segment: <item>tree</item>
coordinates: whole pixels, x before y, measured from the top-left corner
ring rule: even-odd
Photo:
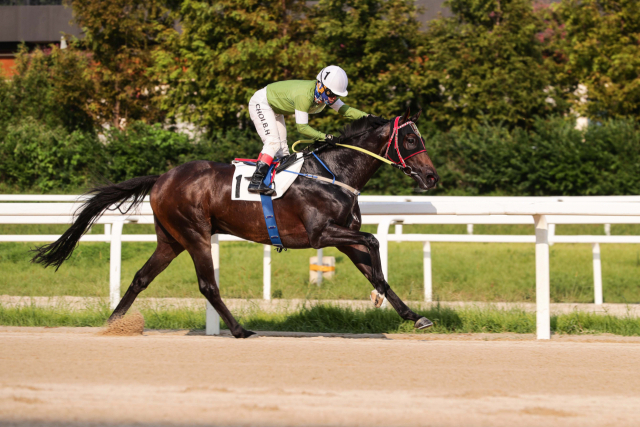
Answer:
[[[327,65],[332,64],[338,65],[345,69],[349,78],[349,95],[345,101],[349,104],[368,112],[387,116],[398,115],[411,104],[416,108],[420,107],[421,81],[414,77],[421,59],[419,52],[424,39],[417,16],[418,10],[413,1],[401,0],[320,0],[311,15],[318,28],[316,43],[324,51]]]
[[[564,26],[565,41],[564,45],[568,58],[564,72],[566,78],[570,78],[575,84],[580,83],[587,87],[587,102],[580,101],[580,96],[585,94],[577,94],[573,101],[575,110],[592,118],[620,117],[629,116],[640,119],[640,76],[638,72],[640,68],[640,3],[633,0],[563,0],[555,12]]]
[[[547,28],[544,20],[534,12],[531,0],[448,0],[453,17],[436,19],[429,24],[421,68],[422,84],[430,101],[426,115],[444,129],[459,126],[474,126],[481,122],[500,123],[510,126],[530,126],[537,115],[542,117],[565,112],[567,108],[562,89],[554,76],[554,65],[545,59],[546,45],[537,36]]]
[[[91,54],[92,64],[89,70],[94,84],[94,96],[89,102],[88,109],[98,123],[109,124],[117,128],[124,128],[128,122],[139,120],[151,123],[164,120],[158,105],[160,89],[150,70],[154,66],[153,52],[159,49],[162,38],[173,31],[174,19],[170,8],[171,4],[160,0],[72,0],[75,22],[81,27],[85,37],[81,43]]]
[[[56,46],[41,49],[37,48],[30,52],[23,44],[19,49],[16,59],[15,74],[10,82],[5,82],[7,95],[4,103],[10,103],[12,109],[21,113],[13,113],[11,118],[7,117],[6,123],[19,121],[26,117],[30,117],[41,123],[54,127],[63,126],[70,131],[78,129],[91,130],[94,123],[86,108],[88,100],[92,97],[93,86],[87,72],[90,65],[89,54],[70,48],[63,50]]]
[[[229,0],[207,1],[185,0],[181,6],[179,17],[183,33],[174,32],[167,41],[166,50],[156,52],[157,69],[168,88],[164,106],[171,117],[205,126],[211,131],[242,126],[248,117],[246,106],[254,92],[275,81],[290,79],[307,79],[318,71],[323,55],[317,45],[313,43],[314,26],[307,16],[309,11],[304,0]]]

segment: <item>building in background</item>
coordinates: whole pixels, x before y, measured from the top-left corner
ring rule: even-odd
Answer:
[[[62,0],[0,0],[0,66],[6,75],[11,75],[15,56],[19,45],[23,42],[29,47],[46,46],[55,43],[60,43],[62,34],[66,33],[79,36],[81,32],[78,28],[71,25],[72,15],[71,7],[62,6]]]

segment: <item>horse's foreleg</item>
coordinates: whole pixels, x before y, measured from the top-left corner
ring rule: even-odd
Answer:
[[[378,295],[374,302],[378,307],[382,302],[382,298],[386,295],[389,302],[403,319],[414,321],[416,328],[423,329],[432,325],[431,321],[417,314],[407,307],[404,303],[393,291],[385,280],[382,270],[379,252],[379,244],[376,238],[371,234],[349,229],[329,222],[321,231],[309,237],[314,248],[318,248],[330,246],[336,246],[339,250],[347,255],[373,286]]]
[[[211,246],[208,244],[201,244],[188,249],[193,260],[198,278],[201,293],[205,296],[229,328],[233,336],[237,338],[247,338],[255,333],[254,332],[246,330],[237,322],[222,300],[220,294],[215,278],[214,268],[211,255]]]
[[[384,296],[389,288],[388,284],[384,278],[379,255],[379,244],[376,238],[372,234],[349,229],[333,223],[328,223],[325,227],[319,230],[309,237],[313,248],[335,247],[348,246],[360,247],[361,256],[351,260],[357,265],[359,264],[366,268],[360,270],[369,280],[374,288],[380,295]]]
[[[338,246],[337,248],[348,256],[356,266],[373,285],[377,289],[372,279],[372,272],[373,268],[372,255],[366,250],[367,248],[360,245],[350,245],[346,246]],[[431,321],[415,313],[400,299],[385,281],[386,287],[386,298],[399,315],[405,320],[414,321],[416,328],[421,329],[428,327],[432,325]]]
[[[159,234],[157,248],[141,269],[136,273],[132,282],[117,306],[109,318],[109,323],[117,318],[124,316],[135,300],[139,293],[145,290],[148,286],[184,249],[180,244],[174,241],[170,243]]]

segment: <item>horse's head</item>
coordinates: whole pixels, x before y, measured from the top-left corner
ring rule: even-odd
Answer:
[[[406,174],[415,180],[421,189],[426,190],[434,188],[439,180],[439,177],[431,160],[426,150],[425,141],[421,136],[416,124],[421,112],[421,111],[411,117],[409,107],[403,115],[391,121],[391,127],[389,133],[389,142],[386,149],[385,156],[389,159]]]

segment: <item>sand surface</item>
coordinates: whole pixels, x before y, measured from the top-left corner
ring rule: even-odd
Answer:
[[[468,338],[463,340],[311,337],[261,337],[244,340],[177,333],[149,333],[126,337],[100,335],[95,328],[0,328],[0,425],[38,426],[142,425],[288,426],[292,425],[393,426],[637,426],[640,419],[640,343],[636,341],[607,342],[573,341],[488,340]]]

